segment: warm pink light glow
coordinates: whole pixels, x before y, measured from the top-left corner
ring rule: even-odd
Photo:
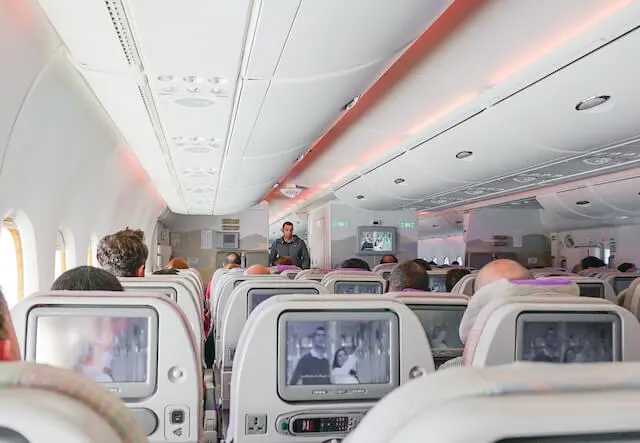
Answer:
[[[477,97],[479,93],[475,91],[464,94],[458,97],[435,112],[425,117],[420,122],[409,129],[408,134],[411,135],[418,135],[430,126],[453,112],[462,106],[468,103]]]

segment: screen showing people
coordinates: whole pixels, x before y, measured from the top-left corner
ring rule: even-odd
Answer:
[[[249,302],[248,307],[249,307],[248,314],[249,314],[259,305],[268,299],[276,295],[293,294],[307,294],[318,295],[318,289],[306,288],[273,288],[265,289],[261,288],[259,289],[252,289],[248,291]]]
[[[336,294],[382,294],[383,290],[381,282],[336,282],[334,285],[334,290]]]
[[[597,283],[578,283],[579,288],[581,297],[600,298],[604,298],[604,285]]]
[[[633,277],[618,277],[614,278],[613,282],[614,284],[614,290],[616,294],[620,294],[623,290],[627,289],[636,277],[635,276]]]
[[[393,236],[394,236],[393,232],[387,231],[363,230],[360,233],[360,238],[359,240],[361,252],[371,252],[390,253],[394,251]]]
[[[432,292],[447,292],[446,287],[446,274],[429,274],[429,290]]]
[[[53,316],[38,316],[36,325],[35,356],[36,362],[72,370],[100,383],[145,383],[148,378],[149,342],[149,317]]]
[[[286,352],[287,358],[286,375],[287,385],[327,385],[386,384],[390,383],[390,322],[386,320],[360,321],[339,320],[321,321],[286,321]]]
[[[522,329],[522,353],[521,360],[531,361],[561,363],[574,363],[607,362],[614,361],[614,329],[612,321],[524,321]]]
[[[418,305],[410,307],[420,320],[427,336],[432,350],[439,350],[460,349],[464,348],[459,336],[459,328],[466,306],[462,305],[458,306],[433,306]]]

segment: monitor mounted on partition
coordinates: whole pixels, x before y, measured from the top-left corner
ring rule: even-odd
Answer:
[[[398,386],[400,381],[399,374],[399,320],[394,312],[383,310],[362,312],[334,311],[287,311],[280,315],[278,326],[278,394],[285,402],[378,400]]]
[[[27,322],[28,327],[25,348],[25,360],[73,370],[100,384],[125,401],[146,398],[155,393],[157,377],[158,331],[158,314],[153,308],[140,306],[122,307],[110,307],[107,313],[103,307],[52,306],[50,307],[37,307],[29,311]]]
[[[623,290],[627,289],[630,285],[637,277],[638,276],[632,276],[628,277],[624,276],[616,276],[618,277],[614,277],[613,282],[614,290],[616,295],[621,293]]]
[[[395,254],[397,251],[397,231],[395,227],[389,226],[361,226],[357,228],[356,242],[357,240],[356,249],[358,255],[380,255]]]
[[[516,360],[562,363],[584,363],[620,361],[622,354],[622,333],[620,316],[612,313],[572,312],[524,312],[519,315],[516,322]]]

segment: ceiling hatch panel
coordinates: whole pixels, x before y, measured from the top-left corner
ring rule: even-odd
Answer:
[[[362,209],[378,210],[382,208],[390,210],[400,209],[412,202],[405,199],[399,199],[381,193],[367,181],[359,179],[347,184],[334,192],[336,197],[342,201],[354,207]]]
[[[628,180],[623,180],[592,187],[592,193],[599,199],[607,204],[610,208],[614,208],[623,212],[629,212],[635,214],[640,214],[640,177],[635,177]]]
[[[640,65],[628,54],[640,53],[640,32],[634,31],[519,93],[496,106],[495,120],[506,131],[511,131],[538,144],[558,149],[577,151],[589,151],[640,135],[640,128],[637,123],[637,117],[640,113],[640,90],[635,86],[640,75]],[[574,107],[587,98],[605,95],[612,97],[607,103],[592,109],[578,112]]]
[[[286,78],[301,78],[326,75],[344,71],[350,71],[357,67],[369,65],[373,62],[389,60],[392,56],[419,37],[451,4],[453,0],[395,0],[391,2],[387,0],[323,0],[323,1],[302,1],[274,76],[279,79]]]
[[[218,192],[215,203],[214,210],[214,214],[231,214],[239,212],[260,202],[264,194],[264,188],[269,186],[270,182],[253,186],[243,187],[239,187],[221,192]],[[238,198],[240,196],[243,198]]]

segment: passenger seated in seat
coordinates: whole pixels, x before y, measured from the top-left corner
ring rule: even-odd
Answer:
[[[635,264],[631,263],[622,263],[617,268],[619,272],[630,273],[636,273],[637,271]]]
[[[93,291],[124,291],[124,290],[118,279],[112,274],[102,269],[90,266],[79,266],[61,274],[54,282],[50,289],[56,291],[60,290]]]
[[[294,260],[291,257],[285,256],[277,259],[275,263],[276,266],[295,266]]]
[[[0,362],[7,361],[17,361],[21,360],[20,351],[8,307],[2,291],[0,289]]]
[[[270,273],[269,269],[264,266],[260,265],[251,265],[244,273],[244,275],[269,275]]]
[[[381,264],[390,264],[397,263],[399,262],[397,257],[393,255],[389,254],[390,255],[385,255],[381,258],[380,263]]]
[[[356,355],[360,350],[359,346],[350,354],[348,354],[346,348],[342,347],[337,350],[334,356],[331,373],[332,384],[359,384],[360,382],[355,369],[357,365],[358,359]]]
[[[151,273],[154,275],[178,275],[179,273],[180,272],[176,269],[161,269],[153,272]]]
[[[369,264],[363,260],[358,258],[351,258],[342,262],[338,268],[341,269],[360,269],[364,270],[369,271],[371,270]]]
[[[177,257],[179,258],[174,258],[170,260],[167,266],[168,269],[173,269],[177,270],[184,269],[188,269],[189,265],[187,261],[182,258]]]
[[[581,260],[581,266],[582,270],[595,269],[605,268],[606,264],[600,259],[594,256],[588,256]]]
[[[413,261],[408,261],[400,264],[394,268],[389,277],[389,287],[391,292],[396,292],[406,290],[410,290],[429,291],[429,276],[421,266]]]
[[[425,260],[420,258],[415,258],[417,259],[411,260],[415,263],[419,265],[426,271],[431,271],[432,269],[431,265]]]
[[[468,269],[460,268],[458,269],[452,269],[447,271],[445,279],[446,288],[447,292],[452,292],[453,288],[462,277],[471,273]]]
[[[305,385],[324,385],[331,384],[329,361],[326,357],[326,331],[324,327],[318,327],[310,337],[312,344],[311,350],[300,358],[295,368],[289,384],[294,385],[300,384]]]
[[[502,279],[513,280],[522,280],[533,279],[531,272],[515,261],[507,259],[498,259],[487,264],[479,271],[476,277],[475,284],[476,291],[487,285]]]
[[[103,269],[110,272],[118,277],[143,277],[145,273],[145,265],[148,255],[148,249],[144,242],[144,232],[141,230],[134,230],[128,228],[106,236],[99,241],[97,252],[97,258],[98,262]]]
[[[232,265],[234,267],[240,267],[241,265],[241,256],[235,252],[231,252],[226,255],[223,265],[223,269],[232,269]]]

